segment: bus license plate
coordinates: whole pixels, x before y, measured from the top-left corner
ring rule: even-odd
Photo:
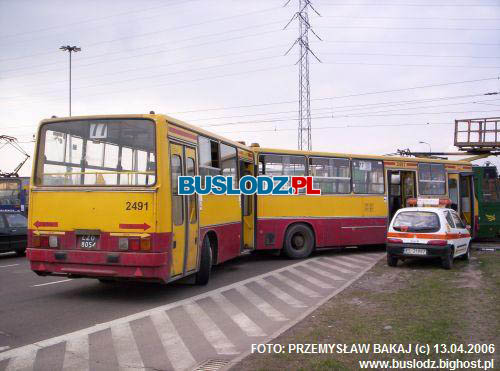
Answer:
[[[95,235],[84,235],[81,237],[80,244],[80,248],[85,249],[92,249],[96,248],[98,240],[99,237]]]
[[[425,255],[427,254],[427,250],[426,249],[410,248],[405,248],[404,250],[404,254],[415,255]]]

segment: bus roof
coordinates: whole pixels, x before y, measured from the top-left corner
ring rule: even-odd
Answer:
[[[93,119],[125,119],[129,118],[134,119],[140,118],[157,120],[158,121],[165,120],[165,124],[168,123],[174,124],[181,127],[205,136],[219,140],[245,150],[252,152],[252,148],[242,144],[208,131],[207,131],[185,122],[164,114],[120,114],[116,115],[95,115],[81,116],[61,117],[41,120],[40,126],[47,123],[54,122],[68,121],[66,122]]]
[[[253,151],[259,153],[293,154],[298,155],[318,156],[333,157],[349,158],[366,159],[372,159],[390,161],[422,162],[467,165],[471,165],[470,162],[464,161],[456,161],[437,159],[391,156],[368,155],[362,154],[354,154],[340,153],[316,151],[311,151],[291,150],[271,148],[252,147]]]

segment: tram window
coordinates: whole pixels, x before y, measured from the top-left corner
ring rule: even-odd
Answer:
[[[418,165],[419,185],[419,193],[422,195],[444,195],[446,192],[446,174],[444,164],[428,164],[422,163]]]
[[[459,195],[458,194],[458,183],[456,179],[449,178],[448,181],[449,197],[452,203],[451,204],[451,208],[454,210],[458,210]]]
[[[350,159],[310,157],[309,160],[309,173],[313,178],[313,184],[315,189],[321,189],[321,194],[343,194],[350,193],[350,182],[351,178],[350,173]]]
[[[383,162],[375,160],[352,160],[352,172],[353,192],[359,194],[384,194],[384,181]]]

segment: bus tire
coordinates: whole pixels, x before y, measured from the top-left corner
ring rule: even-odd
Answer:
[[[453,261],[454,253],[452,248],[451,251],[447,254],[441,258],[442,267],[448,270],[452,268],[453,264]]]
[[[284,244],[284,252],[286,256],[292,259],[299,259],[308,257],[312,252],[314,248],[315,240],[314,235],[312,231],[307,225],[303,224],[296,224],[287,229]]]
[[[109,279],[100,278],[99,280],[98,278],[99,283],[104,284],[112,284],[116,282],[115,280]]]
[[[392,267],[396,267],[398,262],[398,258],[395,256],[391,254],[387,254],[387,262],[388,266]]]
[[[195,285],[206,285],[209,281],[212,265],[212,250],[210,240],[206,235],[202,245],[201,255],[200,266],[198,271],[195,276]]]

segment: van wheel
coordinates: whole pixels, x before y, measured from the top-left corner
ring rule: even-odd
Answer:
[[[453,265],[453,250],[451,250],[447,255],[442,257],[441,260],[442,258],[441,264],[442,262],[442,267],[445,269],[451,269]]]
[[[299,259],[307,257],[312,253],[314,246],[314,235],[311,229],[307,226],[303,224],[297,224],[292,226],[288,229],[285,237],[284,246],[284,251],[287,257],[294,259]]]
[[[206,285],[209,281],[212,265],[212,251],[210,241],[208,237],[209,236],[205,236],[202,246],[200,266],[198,271],[195,276],[195,285]]]
[[[469,243],[469,245],[467,247],[466,253],[461,256],[461,260],[462,258],[463,260],[468,261],[470,259],[471,255],[471,243]]]
[[[15,253],[18,257],[22,257],[26,255],[26,249],[21,249],[23,250],[16,250]]]
[[[396,256],[389,254],[387,254],[387,262],[388,266],[392,267],[396,267],[398,262],[398,258]]]

